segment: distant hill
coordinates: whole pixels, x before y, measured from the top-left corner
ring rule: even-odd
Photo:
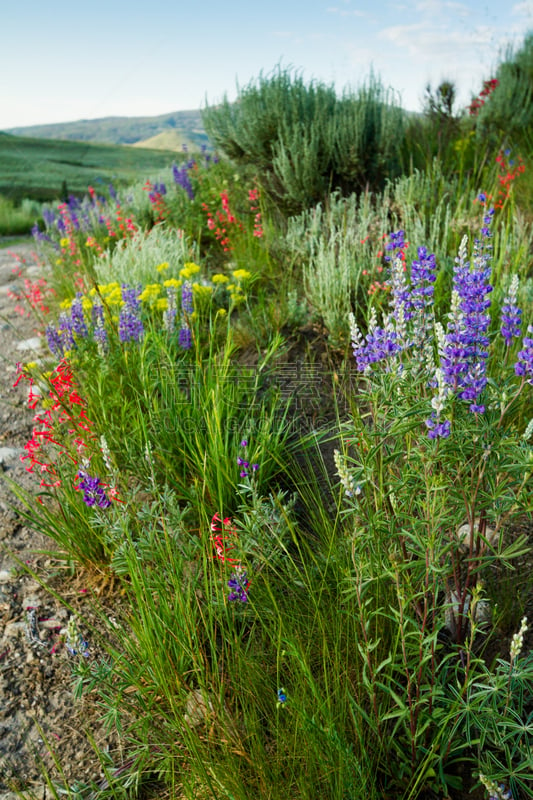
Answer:
[[[147,139],[136,142],[130,146],[137,148],[141,147],[150,149],[180,152],[184,152],[184,145],[190,153],[196,149],[194,143],[186,136],[181,132],[174,129],[161,132]]]
[[[162,172],[181,158],[176,152],[170,151],[129,147],[118,145],[71,141],[48,140],[41,138],[19,137],[0,132],[0,194],[16,201],[25,197],[32,197],[41,201],[57,199],[66,193],[83,194],[89,185],[126,185],[138,181],[157,180]]]
[[[203,145],[210,145],[202,123],[201,111],[190,111],[180,111],[153,117],[115,117],[42,125],[12,128],[5,132],[20,136],[86,142],[114,144],[134,144],[145,141],[162,133],[174,132],[183,137],[190,150],[200,150]]]

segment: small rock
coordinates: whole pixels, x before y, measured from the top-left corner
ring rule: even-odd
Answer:
[[[24,610],[33,609],[39,608],[42,604],[40,598],[36,596],[31,595],[24,598],[23,606]]]
[[[31,351],[38,350],[41,346],[41,337],[32,337],[32,338],[24,340],[18,343],[16,347],[17,351]]]
[[[4,628],[3,639],[4,641],[11,638],[15,638],[20,633],[25,631],[26,625],[24,621],[19,621],[17,622],[8,622]]]
[[[7,447],[0,447],[0,466],[5,466],[9,465],[9,462],[17,461],[24,452],[24,450],[19,448]]]
[[[61,621],[55,618],[51,618],[43,620],[39,621],[39,626],[46,629],[50,630],[61,629],[62,625]]]
[[[6,584],[12,581],[14,577],[12,572],[9,570],[1,570],[0,573],[0,584]]]

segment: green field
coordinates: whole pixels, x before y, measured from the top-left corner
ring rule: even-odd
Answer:
[[[156,178],[159,172],[169,167],[176,159],[176,152],[137,148],[133,149],[126,146],[29,138],[0,133],[0,195],[17,202],[22,198],[29,197],[44,201],[60,198],[67,188],[69,193],[80,194],[85,193],[88,185],[109,184],[125,185],[141,179]]]

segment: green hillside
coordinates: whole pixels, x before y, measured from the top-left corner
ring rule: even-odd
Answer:
[[[84,193],[91,184],[106,183],[125,184],[157,176],[160,171],[171,166],[177,156],[176,152],[122,146],[21,137],[0,133],[0,195],[16,200],[25,197],[47,200],[59,198],[67,186],[70,193]]]
[[[190,139],[181,132],[174,129],[169,129],[147,139],[136,142],[131,146],[137,148],[146,148],[158,150],[165,150],[179,152],[183,152],[184,145],[191,153],[195,149],[193,144]]]
[[[150,138],[166,131],[177,131],[195,149],[199,150],[202,145],[208,145],[208,140],[202,122],[201,111],[181,111],[153,117],[111,117],[54,124],[12,128],[6,132],[19,136],[115,144],[133,144]]]

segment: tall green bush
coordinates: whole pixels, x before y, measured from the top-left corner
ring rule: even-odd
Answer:
[[[266,189],[281,207],[290,212],[297,212],[322,200],[333,190],[339,189],[346,194],[368,188],[374,190],[383,187],[386,178],[399,174],[399,151],[402,139],[404,114],[391,95],[373,76],[367,85],[355,91],[347,90],[338,98],[333,87],[314,82],[306,84],[301,76],[279,68],[268,76],[260,75],[257,81],[240,90],[237,102],[231,104],[226,97],[220,105],[207,108],[203,115],[204,125],[215,146],[236,163],[256,168]]]

